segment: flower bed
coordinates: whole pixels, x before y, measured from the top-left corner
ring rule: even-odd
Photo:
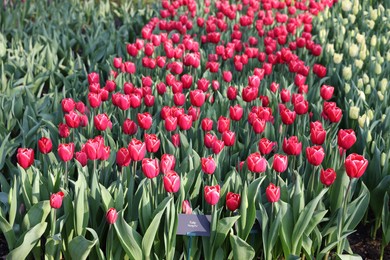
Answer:
[[[223,259],[232,258],[325,258],[353,254],[347,239],[362,221],[370,206],[376,215],[375,230],[382,224],[384,233],[383,248],[390,241],[387,186],[388,154],[381,166],[378,156],[390,146],[388,136],[375,135],[384,145],[370,153],[365,150],[368,125],[356,125],[356,108],[347,106],[343,99],[356,97],[339,85],[354,77],[348,66],[329,59],[329,45],[339,38],[323,37],[323,31],[331,33],[330,17],[348,11],[344,4],[331,1],[242,1],[236,4],[225,1],[165,1],[161,5],[158,17],[151,18],[142,29],[139,37],[126,44],[126,53],[109,59],[110,69],[88,72],[88,81],[76,88],[66,87],[51,120],[44,120],[38,137],[25,140],[16,155],[16,163],[8,162],[9,178],[0,180],[9,202],[0,212],[1,227],[9,247],[9,258],[45,255],[49,258],[125,258],[136,259],[167,258]],[[197,236],[195,232],[177,236],[180,214],[210,215],[210,226],[205,236]],[[388,104],[388,91],[381,86],[382,101]],[[382,61],[384,70],[388,72],[388,61]],[[349,47],[350,56],[355,55],[354,47]],[[378,125],[388,126],[384,118]],[[374,184],[369,176],[377,176]]]

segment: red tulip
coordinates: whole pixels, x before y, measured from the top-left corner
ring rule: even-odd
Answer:
[[[192,214],[192,209],[188,200],[184,200],[182,203],[182,213],[185,214]]]
[[[63,123],[60,123],[58,126],[58,131],[61,138],[65,138],[69,136],[70,135],[70,131],[67,125]]]
[[[61,207],[64,195],[65,194],[61,191],[56,193],[51,194],[50,199],[50,204],[51,208],[58,209]]]
[[[240,207],[240,195],[232,192],[228,192],[226,196],[226,204],[227,208],[231,211],[234,211]]]
[[[131,161],[131,156],[129,150],[126,148],[123,147],[119,149],[116,154],[116,162],[120,167],[124,167],[129,166],[129,165]]]
[[[226,117],[220,116],[217,122],[217,129],[219,133],[222,133],[230,129],[230,119]]]
[[[271,141],[266,138],[261,138],[258,144],[259,148],[261,154],[265,155],[271,153],[272,151],[276,145],[276,143]]]
[[[178,123],[181,130],[189,130],[191,128],[192,124],[192,116],[184,114],[182,115],[178,118]]]
[[[324,150],[322,146],[313,146],[311,147],[307,147],[306,150],[306,156],[308,160],[309,163],[315,166],[319,166],[322,162],[325,156],[325,154]]]
[[[52,149],[52,142],[49,138],[43,137],[38,140],[38,147],[40,152],[44,154],[50,153]]]
[[[193,106],[200,107],[204,104],[205,100],[205,94],[202,90],[198,89],[191,91],[190,92],[190,101]]]
[[[334,91],[334,87],[327,85],[322,85],[320,89],[320,93],[321,97],[325,100],[328,100],[332,98]]]
[[[216,168],[216,164],[212,156],[209,156],[209,157],[201,159],[201,163],[203,172],[207,174],[212,174],[214,173]]]
[[[229,110],[230,114],[230,118],[234,121],[238,121],[241,120],[244,111],[243,108],[238,104],[234,106],[230,106]]]
[[[114,224],[116,222],[118,215],[117,210],[115,208],[111,208],[107,211],[106,216],[106,221],[110,224]]]
[[[100,94],[90,92],[88,95],[88,101],[90,105],[92,108],[96,108],[100,106],[101,102],[102,102]]]
[[[333,168],[329,168],[325,170],[321,169],[320,178],[321,183],[327,186],[330,186],[335,181],[336,177],[336,173]]]
[[[293,136],[289,138],[290,139],[284,138],[283,145],[283,150],[286,154],[291,155],[299,155],[301,152],[302,147],[302,143],[298,140],[297,136]]]
[[[72,111],[73,110],[74,110],[76,102],[75,104],[75,101],[71,98],[64,98],[63,100],[62,98],[61,105],[62,109],[64,113],[68,113]]]
[[[87,155],[84,151],[79,151],[81,152],[76,152],[75,154],[75,158],[83,167],[87,165],[88,160],[88,156]]]
[[[280,111],[280,115],[283,123],[287,125],[290,125],[294,123],[296,116],[296,112],[294,111],[292,111],[285,107],[283,108],[282,106],[282,109]]]
[[[160,146],[160,141],[156,135],[154,134],[145,134],[144,138],[146,146],[146,150],[150,153],[156,153],[158,150]]]
[[[175,171],[171,170],[172,171],[169,171],[164,175],[163,180],[165,190],[170,193],[176,193],[180,188],[180,177]]]
[[[255,173],[262,173],[266,171],[267,167],[267,160],[263,157],[262,157],[260,153],[256,152],[257,153],[253,153],[248,156],[247,161],[248,170]]]
[[[138,121],[138,124],[142,129],[147,130],[151,127],[152,123],[152,117],[149,112],[145,112],[143,113],[138,113],[137,117]]]
[[[88,74],[88,80],[89,84],[98,83],[99,83],[99,74],[95,72],[92,72]]]
[[[18,164],[23,168],[26,169],[30,167],[34,162],[34,150],[29,148],[18,148],[16,157],[17,157]]]
[[[192,118],[192,120],[193,122],[198,120],[200,116],[200,108],[198,107],[190,106],[188,109],[188,116],[189,114]]]
[[[338,133],[338,137],[337,141],[339,146],[342,148],[346,150],[350,149],[355,143],[356,141],[356,137],[355,133],[353,129],[340,129]]]
[[[333,123],[336,123],[340,121],[342,116],[342,110],[336,106],[336,103],[332,102],[324,102],[323,109],[323,114],[326,119]]]
[[[164,121],[164,125],[166,130],[170,132],[173,131],[175,131],[177,127],[177,121],[178,121],[176,117],[170,116],[168,116]]]
[[[157,177],[159,173],[159,164],[158,159],[145,158],[143,159],[142,160],[142,170],[145,176],[150,179]]]
[[[130,156],[133,161],[138,161],[142,160],[145,156],[146,152],[146,147],[145,143],[135,138],[133,138],[130,142],[128,147],[129,153],[130,151]]]
[[[201,122],[201,126],[203,131],[207,132],[212,130],[213,126],[213,120],[212,120],[209,118],[204,118]]]
[[[224,142],[221,140],[216,139],[212,145],[212,150],[214,154],[219,154],[222,150],[224,147]]]
[[[288,165],[288,157],[286,155],[276,154],[274,155],[273,164],[273,169],[277,172],[281,173],[285,171],[287,169]]]
[[[302,115],[307,113],[308,112],[309,104],[307,100],[304,100],[303,96],[299,96],[302,97],[297,100],[294,100],[293,104],[294,106],[294,110],[298,115]],[[301,95],[300,93],[299,95]]]
[[[58,147],[58,154],[61,160],[65,162],[66,162],[72,159],[74,155],[74,143],[60,143]]]
[[[204,189],[204,196],[207,203],[211,205],[214,205],[218,203],[220,196],[220,186],[218,185],[214,185],[216,186],[205,186]]]
[[[183,106],[185,104],[186,98],[184,94],[185,93],[177,92],[179,93],[175,93],[173,97],[174,103],[177,106]]]
[[[94,117],[94,124],[97,130],[101,131],[105,131],[107,127],[108,127],[112,124],[111,123],[110,119],[109,119],[107,114],[103,113],[105,114],[99,114],[95,116]]]
[[[85,153],[86,153],[89,160],[96,160],[101,158],[102,154],[102,150],[104,145],[99,139],[95,138],[93,139],[89,139],[85,144]]]
[[[223,79],[224,81],[229,83],[230,81],[231,83],[232,77],[232,73],[229,71],[223,71]]]
[[[289,102],[291,97],[290,96],[290,91],[287,89],[282,89],[282,91],[280,93],[280,97],[283,103],[285,103]]]
[[[252,122],[252,127],[254,131],[256,134],[260,134],[264,132],[266,125],[266,121],[262,119],[258,118],[260,117],[255,117],[253,121]]]
[[[168,154],[163,154],[161,158],[160,164],[161,172],[164,174],[172,170],[174,170],[175,166],[175,159],[174,155]]]
[[[368,160],[366,159],[361,155],[355,153],[351,153],[353,154],[348,155],[344,163],[347,175],[351,178],[359,178],[363,175],[366,170],[368,166]]]
[[[172,135],[171,140],[172,144],[176,147],[179,147],[180,145],[180,136],[177,132],[177,134]]]
[[[122,127],[123,133],[128,135],[132,135],[136,133],[138,129],[137,124],[133,121],[127,118],[124,122]]]
[[[324,143],[326,136],[326,132],[323,128],[322,123],[319,121],[315,121],[317,122],[311,122],[310,125],[310,138],[313,144],[317,145],[321,145]]]
[[[237,96],[237,90],[238,92],[237,88],[233,87],[234,86],[229,86],[227,90],[227,96],[229,100],[235,100]]]
[[[267,200],[271,203],[273,203],[279,201],[280,197],[280,187],[275,186],[273,183],[270,183],[268,187],[266,189],[266,194]]]
[[[181,76],[181,81],[183,85],[184,90],[185,89],[187,89],[191,88],[191,87],[193,83],[193,77],[189,74],[185,74]]]
[[[204,144],[208,149],[211,148],[212,148],[213,144],[217,139],[217,138],[214,134],[210,133],[206,133],[204,137]]]
[[[222,133],[222,139],[224,143],[225,146],[233,146],[235,142],[235,132],[233,132],[229,130]]]

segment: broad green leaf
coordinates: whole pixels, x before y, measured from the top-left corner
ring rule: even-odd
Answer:
[[[87,259],[92,249],[98,241],[98,237],[96,233],[93,229],[88,229],[88,231],[92,234],[93,238],[93,240],[89,240],[84,237],[85,236],[78,236],[72,239],[69,243],[69,251],[72,258],[73,259]]]
[[[19,246],[14,249],[8,254],[7,259],[26,259],[26,258],[34,247],[40,241],[41,237],[45,231],[47,226],[47,222],[43,222],[38,224],[23,234],[20,239],[19,239],[17,244],[21,244]]]
[[[353,254],[355,255],[348,255],[340,254],[336,254],[336,259],[339,260],[362,260],[362,257],[359,255]]]
[[[217,232],[216,234],[214,248],[217,248],[221,246],[225,240],[229,231],[240,217],[241,216],[233,216],[235,217],[230,217],[224,218],[218,221],[217,226]]]
[[[104,209],[104,212],[107,212],[108,209],[114,206],[114,202],[112,197],[110,193],[103,185],[99,184],[101,193],[102,201],[102,205]]]
[[[233,259],[254,259],[255,255],[255,250],[244,240],[239,237],[232,234],[230,236],[230,243],[232,247],[233,253]]]
[[[318,204],[321,199],[325,194],[327,191],[327,189],[323,189],[316,198],[315,198],[310,202],[309,202],[300,215],[296,224],[294,228],[292,237],[294,238],[293,242],[292,243],[292,250],[293,254],[298,254],[299,252],[298,244],[302,237],[302,235],[311,221],[313,214]]]
[[[142,243],[142,239],[141,235],[128,224],[126,222],[123,217],[123,211],[118,212],[118,218],[114,225],[116,232],[117,235],[119,239],[120,243],[128,256],[132,259],[143,259]]]
[[[163,214],[168,204],[172,198],[168,197],[167,197],[160,203],[154,212],[154,216],[152,221],[146,231],[142,240],[142,248],[146,258],[149,259],[152,248],[153,243],[155,239],[156,234],[158,230],[158,226],[160,225],[160,221]]]
[[[86,181],[84,175],[85,174],[80,173],[78,179],[75,184],[75,192],[74,207],[74,211],[78,213],[74,215],[75,226],[75,230],[77,236],[82,236],[85,234],[85,230],[87,226],[89,213],[87,195],[86,196],[87,186]],[[78,169],[79,169],[80,172],[80,166]]]
[[[24,230],[28,230],[39,223],[44,222],[49,214],[51,209],[49,200],[45,200],[47,201],[42,201],[32,206],[23,219],[22,228]]]
[[[363,218],[368,207],[370,198],[370,195],[368,190],[364,183],[362,183],[360,193],[358,197],[353,201],[348,203],[347,210],[347,217],[345,225],[345,229],[350,230],[354,230]]]
[[[384,245],[387,245],[390,241],[390,221],[389,202],[389,197],[387,192],[384,197],[382,213],[382,223],[383,241],[382,241]]]
[[[14,231],[12,227],[3,216],[2,210],[0,208],[0,229],[6,240],[8,245],[8,247],[11,251],[13,249],[16,242],[16,239]]]
[[[293,216],[292,212],[291,207],[290,205],[282,201],[279,202],[280,206],[279,210],[282,212],[282,216],[280,232],[279,231],[282,246],[285,257],[289,256],[291,254],[292,240],[292,235],[294,223],[293,222]]]

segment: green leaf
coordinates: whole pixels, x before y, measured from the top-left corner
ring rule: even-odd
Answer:
[[[89,240],[87,239],[83,236],[78,236],[72,239],[69,243],[69,251],[72,258],[73,259],[87,259],[90,253],[92,248],[98,243],[98,236],[94,230],[89,228],[86,229],[92,234],[93,238],[93,240]]]
[[[361,183],[361,188],[359,196],[353,201],[348,204],[347,209],[347,216],[348,216],[346,221],[345,228],[347,230],[354,230],[356,227],[360,222],[364,216],[367,210],[369,204],[370,196],[369,192],[367,188],[364,183]]]
[[[280,209],[279,209],[282,215],[281,226],[279,233],[280,233],[280,237],[284,255],[287,257],[291,254],[292,240],[292,235],[294,223],[293,220],[293,214],[290,205],[282,201],[279,202],[280,206]]]
[[[387,192],[384,197],[382,213],[382,222],[383,240],[383,244],[386,245],[390,242],[390,222],[389,203],[389,197]]]
[[[239,237],[232,234],[230,236],[230,243],[232,247],[233,253],[233,259],[254,259],[255,255],[255,250],[245,241]]]
[[[302,238],[302,236],[310,222],[312,218],[314,212],[319,202],[323,196],[324,196],[328,189],[323,189],[318,196],[311,201],[307,205],[301,213],[296,224],[295,225],[293,232],[292,238],[294,238],[293,242],[292,243],[292,253],[298,255],[300,250],[298,247],[299,242]]]
[[[126,222],[123,217],[123,210],[118,213],[119,216],[117,220],[114,225],[116,232],[117,235],[122,246],[126,253],[130,258],[131,259],[143,259],[143,252],[141,247],[142,245],[142,238],[140,234],[129,225]]]
[[[103,185],[99,184],[101,193],[102,201],[102,205],[104,209],[104,212],[107,212],[109,208],[113,207],[114,206],[114,202],[112,197],[110,193]]]
[[[49,200],[45,200],[47,201],[42,201],[32,206],[25,216],[24,217],[22,225],[22,229],[24,230],[28,230],[39,223],[44,222],[49,214],[51,209]]]
[[[11,251],[13,249],[16,242],[16,239],[14,231],[12,227],[3,216],[2,210],[0,208],[0,229],[6,240],[8,245],[8,247]]]
[[[384,196],[387,191],[390,191],[390,176],[385,176],[375,188],[371,191],[370,202],[370,206],[374,213],[376,217],[379,217],[382,212],[383,200]]]
[[[158,226],[160,225],[160,221],[163,214],[168,204],[172,198],[170,197],[166,197],[158,206],[154,212],[154,216],[152,221],[146,231],[142,240],[142,249],[145,254],[145,257],[149,260],[150,256],[152,250],[152,246],[155,239],[156,234],[158,230]]]
[[[87,188],[86,181],[84,175],[85,174],[79,174],[78,180],[76,181],[75,186],[74,211],[78,213],[74,214],[75,228],[76,235],[81,236],[85,234],[85,228],[87,227],[88,221],[89,212],[88,207],[88,202],[86,192]],[[80,171],[80,166],[79,169]]]
[[[18,241],[18,245],[20,241],[21,241],[20,245],[14,249],[8,254],[7,259],[26,259],[30,252],[35,246],[38,242],[45,231],[47,226],[47,222],[43,222],[38,224],[23,234],[19,240]]]
[[[336,259],[341,260],[362,260],[362,257],[359,255],[348,255],[340,254],[336,254]]]
[[[222,219],[218,221],[217,226],[217,231],[216,236],[214,242],[215,240],[214,248],[217,248],[221,246],[225,240],[227,235],[229,231],[240,217],[241,216],[235,216],[233,217],[227,217]]]

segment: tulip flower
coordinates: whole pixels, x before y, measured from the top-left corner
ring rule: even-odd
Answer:
[[[107,127],[109,127],[111,122],[107,114],[103,113],[105,114],[99,114],[95,116],[94,117],[94,124],[97,130],[101,131],[105,131]]]
[[[50,196],[50,204],[51,208],[57,209],[61,208],[62,203],[64,196],[64,194],[61,190],[60,192],[54,193]]]
[[[146,146],[146,150],[150,153],[156,153],[158,150],[160,146],[160,141],[156,135],[154,134],[145,134],[144,138]]]
[[[115,208],[112,208],[108,209],[108,210],[106,214],[106,221],[110,224],[114,224],[116,222],[118,215],[117,210]]]
[[[292,136],[289,138],[284,138],[283,145],[283,150],[286,154],[291,155],[299,155],[301,152],[302,147],[302,143],[298,141],[298,140],[297,136]]]
[[[234,211],[240,207],[240,201],[241,203],[240,196],[241,195],[232,192],[228,192],[226,196],[226,205],[227,207],[230,211]]]
[[[131,159],[135,161],[140,161],[145,157],[146,151],[146,144],[143,142],[135,138],[133,138],[130,142],[128,147],[128,151],[129,149]]]
[[[192,214],[192,209],[188,200],[184,200],[182,203],[182,213],[185,214]]]
[[[76,104],[74,100],[71,98],[64,98],[63,100],[62,98],[61,105],[62,109],[64,113],[68,113],[72,111],[73,110],[74,110]]]
[[[174,155],[168,154],[163,154],[161,157],[160,164],[160,168],[162,173],[165,174],[169,171],[172,170],[174,170],[176,162],[175,159]]]
[[[266,189],[266,195],[267,199],[270,203],[274,203],[278,201],[279,201],[280,197],[280,187],[275,186],[273,183],[270,183],[268,187]]]
[[[154,178],[158,176],[160,170],[159,165],[158,159],[157,159],[146,158],[142,159],[142,170],[145,176],[150,179]]]
[[[338,133],[338,137],[337,142],[340,147],[346,150],[350,149],[355,143],[356,141],[356,137],[355,133],[353,129],[340,129]]]
[[[258,144],[259,149],[261,154],[265,155],[271,153],[276,145],[276,142],[273,142],[265,138],[260,139],[260,140]]]
[[[366,170],[368,166],[368,160],[363,157],[364,156],[355,153],[351,153],[353,154],[348,155],[344,163],[347,175],[351,178],[359,178],[363,175]]]
[[[288,157],[286,155],[276,154],[274,156],[273,164],[272,166],[275,171],[280,173],[285,171],[287,169],[288,165]]]
[[[319,166],[322,162],[325,156],[325,153],[323,148],[321,147],[323,146],[314,146],[310,147],[307,147],[306,150],[306,156],[308,160],[308,162],[314,166]]]
[[[74,143],[60,143],[57,150],[59,156],[62,161],[66,162],[72,159],[74,155]]]
[[[16,157],[17,157],[18,164],[23,168],[26,169],[30,167],[34,162],[34,150],[29,148],[18,148]]]
[[[201,122],[201,126],[203,131],[207,132],[212,130],[213,126],[213,120],[212,120],[209,118],[204,118]]]
[[[138,129],[137,124],[133,121],[127,118],[123,123],[122,129],[124,134],[131,135],[135,134],[136,133]]]
[[[331,168],[329,168],[325,170],[321,169],[320,175],[320,179],[321,183],[325,185],[325,186],[329,186],[333,184],[337,176],[335,170]]]
[[[255,173],[261,173],[266,171],[267,165],[268,164],[266,159],[262,157],[260,153],[256,152],[257,153],[253,153],[248,156],[247,161],[248,170]]]
[[[201,163],[203,172],[207,174],[213,174],[216,168],[216,164],[212,156],[209,156],[209,157],[201,159]]]
[[[131,161],[131,157],[130,153],[128,149],[124,147],[123,147],[119,149],[116,154],[116,162],[120,167],[124,167],[129,166],[129,165]]]
[[[217,129],[219,133],[222,133],[230,129],[230,119],[226,117],[220,116],[217,122]]]
[[[180,177],[175,171],[171,170],[164,174],[163,181],[165,190],[170,193],[176,193],[180,188]]]
[[[207,203],[211,205],[214,205],[218,203],[220,196],[220,186],[218,185],[214,185],[216,186],[205,186],[204,189],[204,196]]]
[[[44,154],[50,153],[52,150],[52,142],[49,138],[43,137],[38,140],[38,148],[41,153]]]
[[[61,123],[58,125],[58,129],[59,135],[61,138],[65,138],[69,136],[70,135],[70,131],[67,125],[62,123]]]
[[[138,113],[137,117],[138,121],[138,124],[142,129],[147,130],[151,127],[152,123],[152,116],[147,112],[143,112],[145,113]]]

